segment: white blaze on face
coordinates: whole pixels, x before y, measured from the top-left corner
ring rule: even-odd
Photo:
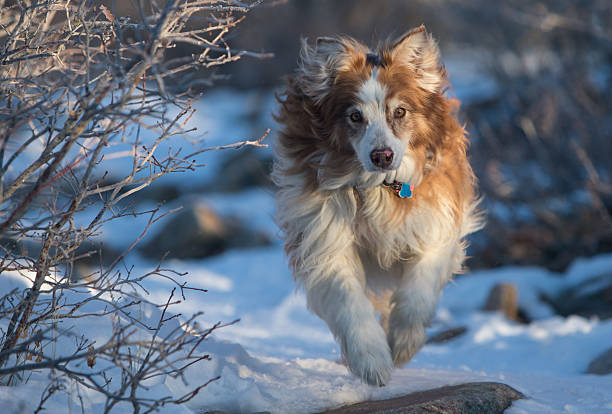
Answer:
[[[386,87],[379,82],[377,78],[378,74],[378,69],[374,67],[370,78],[365,81],[359,91],[359,98],[363,104],[362,110],[367,120],[372,120],[380,116],[382,120],[385,120],[385,104],[387,93]]]
[[[395,137],[387,122],[386,108],[387,94],[387,88],[377,80],[378,74],[378,69],[374,68],[372,72],[371,77],[364,82],[359,91],[358,96],[360,102],[357,106],[362,113],[367,128],[359,141],[353,144],[359,160],[367,171],[380,171],[371,161],[370,155],[373,150],[389,148],[394,152],[394,158],[390,169],[394,170],[399,167],[403,156],[406,144]]]

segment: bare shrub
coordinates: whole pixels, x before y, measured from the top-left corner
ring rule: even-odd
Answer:
[[[86,407],[85,389],[93,390],[106,398],[105,413],[122,404],[130,404],[134,412],[151,412],[166,404],[182,404],[191,398],[213,378],[204,378],[186,395],[177,397],[149,394],[146,384],[163,375],[180,377],[188,366],[207,358],[197,347],[218,325],[208,329],[199,328],[192,318],[180,321],[167,310],[178,300],[174,291],[163,304],[145,299],[143,281],[152,277],[171,279],[181,297],[188,287],[179,274],[160,265],[148,273],[137,275],[124,263],[124,257],[162,215],[159,207],[148,211],[134,211],[124,201],[158,179],[169,174],[195,170],[203,166],[200,157],[206,151],[260,144],[260,140],[239,142],[225,147],[205,148],[193,128],[187,127],[197,96],[193,93],[216,79],[211,69],[246,56],[266,57],[258,54],[231,49],[224,39],[257,2],[176,0],[139,2],[132,16],[121,16],[114,5],[106,7],[99,2],[63,0],[0,2],[0,237],[0,277],[19,279],[18,288],[0,293],[0,380],[5,386],[25,381],[34,373],[48,372],[50,379],[36,411],[41,411],[52,394],[74,388],[71,398]],[[100,234],[106,224],[123,216],[148,214],[148,226],[136,235],[128,248],[110,259],[82,275],[74,271],[80,259],[103,254],[88,240]],[[113,182],[108,177],[109,160],[123,156],[127,170],[114,171]],[[108,336],[71,329],[77,322],[99,328]],[[187,44],[193,53],[169,55],[169,51]],[[192,151],[181,151],[178,139],[190,139]],[[142,318],[143,312],[154,312],[149,322]]]

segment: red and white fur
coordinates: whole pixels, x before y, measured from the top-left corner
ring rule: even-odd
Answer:
[[[384,385],[389,381],[392,369],[409,361],[425,342],[425,327],[433,317],[440,291],[453,274],[461,271],[466,246],[462,238],[482,227],[476,207],[475,178],[466,156],[467,140],[463,128],[454,117],[459,104],[443,94],[448,85],[436,43],[422,26],[394,41],[383,44],[374,52],[349,37],[319,38],[313,46],[304,41],[296,74],[288,78],[277,119],[284,126],[278,137],[273,178],[279,189],[277,193],[277,218],[294,275],[305,288],[309,308],[325,321],[340,344],[345,361],[352,372],[371,385]],[[407,182],[415,186],[412,198],[399,198],[384,182]],[[393,153],[393,161],[387,165],[376,164],[372,152],[382,148]],[[378,64],[367,58],[368,53],[378,55]]]

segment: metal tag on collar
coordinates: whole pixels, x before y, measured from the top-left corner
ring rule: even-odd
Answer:
[[[399,183],[400,185],[399,192],[397,192],[397,193],[400,198],[408,198],[412,197],[413,193],[413,186],[407,183]]]

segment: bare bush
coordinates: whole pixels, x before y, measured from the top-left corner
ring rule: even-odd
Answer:
[[[194,91],[216,79],[211,69],[246,56],[266,57],[255,53],[231,50],[225,40],[230,32],[258,2],[178,0],[139,2],[132,17],[119,15],[114,2],[106,8],[101,2],[60,0],[0,2],[0,237],[0,278],[18,278],[22,287],[0,293],[0,380],[5,386],[27,380],[33,373],[48,372],[50,379],[36,411],[41,411],[51,395],[59,391],[70,392],[72,399],[87,407],[84,389],[92,390],[105,397],[105,413],[122,404],[130,404],[134,412],[151,412],[166,404],[183,404],[212,378],[206,378],[187,395],[176,397],[147,394],[147,383],[163,375],[180,377],[189,366],[208,357],[198,352],[198,346],[217,326],[205,330],[191,320],[179,321],[167,311],[177,300],[173,293],[165,304],[144,299],[142,281],[158,276],[173,281],[181,294],[188,288],[181,275],[160,265],[146,274],[136,275],[123,262],[125,256],[162,215],[159,208],[135,212],[123,202],[164,175],[195,170],[203,166],[199,156],[210,150],[260,144],[260,140],[240,142],[226,147],[205,148],[188,121],[193,114]],[[149,215],[148,225],[141,231],[126,250],[85,274],[75,273],[75,262],[93,255],[102,256],[88,240],[99,234],[108,222],[130,215]],[[95,339],[73,328],[78,319],[80,324],[104,325],[109,336]],[[109,180],[109,160],[122,156],[129,168]],[[143,309],[156,311],[157,319],[150,324],[142,319]],[[170,50],[187,44],[194,53],[169,55]],[[191,151],[183,153],[176,141],[187,138],[192,141]]]

